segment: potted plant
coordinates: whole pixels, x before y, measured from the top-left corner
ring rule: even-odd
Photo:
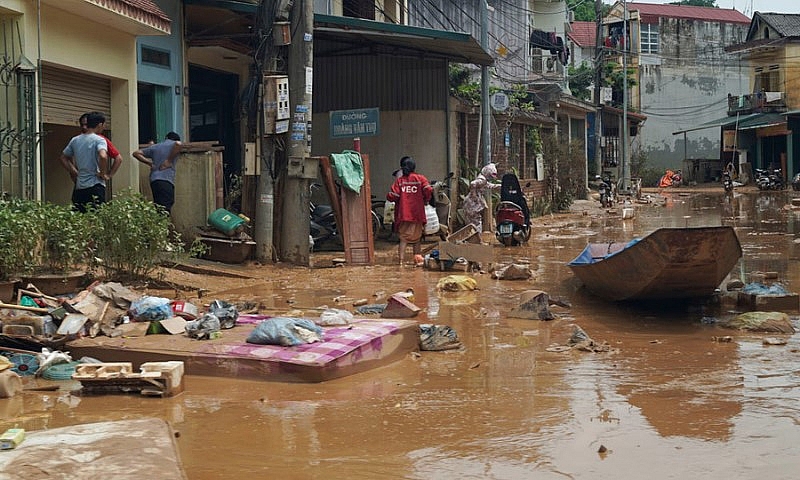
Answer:
[[[44,292],[53,295],[75,292],[86,276],[86,264],[89,257],[89,247],[91,236],[88,230],[88,220],[84,215],[72,210],[70,206],[58,205],[52,203],[20,200],[20,210],[26,226],[25,244],[28,249],[27,256],[19,272],[23,284],[31,283]]]

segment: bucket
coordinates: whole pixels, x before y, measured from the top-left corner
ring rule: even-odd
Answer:
[[[426,223],[424,229],[424,233],[427,235],[435,234],[439,232],[439,222],[437,213],[435,207],[428,204],[425,205]]]
[[[245,221],[240,217],[226,209],[220,208],[211,213],[208,218],[208,223],[216,229],[229,236],[233,236],[243,231],[245,227]]]

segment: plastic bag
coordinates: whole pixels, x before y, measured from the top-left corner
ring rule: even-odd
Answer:
[[[300,318],[276,317],[261,321],[248,336],[245,342],[255,344],[289,346],[293,346],[321,341],[323,334],[323,330],[312,321],[308,319]]]
[[[227,302],[219,300],[214,300],[209,306],[207,312],[213,314],[218,318],[222,329],[227,329],[232,328],[235,326],[238,315],[238,311],[235,306]]]
[[[420,350],[427,351],[439,351],[460,348],[462,345],[455,330],[446,325],[424,324],[419,324],[420,334]]]
[[[320,319],[316,323],[323,326],[344,325],[351,324],[354,317],[352,313],[346,310],[328,308],[321,314]]]
[[[383,223],[387,225],[389,224],[393,224],[395,220],[395,211],[396,203],[391,201],[386,200],[384,207],[383,214]]]
[[[221,327],[219,318],[212,313],[206,313],[196,320],[187,322],[185,326],[185,332],[189,337],[201,340],[210,338],[211,334],[220,330]]]
[[[136,321],[158,321],[173,317],[174,315],[169,299],[160,297],[149,296],[145,296],[131,302],[130,315]]]
[[[435,208],[429,204],[425,204],[426,223],[424,228],[424,232],[426,235],[430,235],[438,233],[440,227],[439,225],[438,216]]]

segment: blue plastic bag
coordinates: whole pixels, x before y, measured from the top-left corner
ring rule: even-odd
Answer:
[[[310,320],[301,318],[275,317],[260,322],[248,336],[246,340],[248,343],[268,345],[295,346],[321,340],[323,335],[323,329]]]
[[[170,318],[174,316],[170,300],[166,298],[150,296],[145,296],[131,302],[130,313],[131,317],[136,321],[158,321]]]

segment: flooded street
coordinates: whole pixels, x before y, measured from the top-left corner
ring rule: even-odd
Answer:
[[[535,277],[527,281],[493,280],[489,274],[475,274],[480,290],[462,293],[436,292],[436,281],[450,273],[396,266],[396,246],[389,246],[375,267],[315,268],[264,267],[259,280],[229,278],[199,286],[209,290],[204,298],[255,302],[268,313],[336,304],[336,297],[374,299],[413,287],[415,304],[424,309],[416,321],[449,325],[456,330],[465,348],[442,352],[420,352],[386,367],[319,384],[274,383],[187,375],[185,392],[167,399],[120,395],[72,396],[65,385],[59,392],[28,392],[0,402],[2,429],[15,426],[31,430],[148,416],[166,419],[179,434],[177,441],[188,479],[365,479],[388,478],[429,479],[664,479],[668,478],[795,479],[800,448],[800,333],[790,336],[785,346],[764,346],[763,339],[777,335],[745,333],[726,329],[702,318],[733,316],[736,306],[687,303],[636,305],[607,303],[586,293],[566,266],[589,241],[625,241],[663,227],[733,225],[744,254],[730,275],[748,282],[751,272],[774,272],[788,291],[800,293],[800,210],[787,207],[794,192],[747,192],[725,199],[721,188],[702,192],[669,191],[649,205],[636,205],[636,217],[626,220],[598,209],[597,201],[578,203],[573,214],[538,218],[528,246],[505,248],[493,241],[497,261],[528,263]],[[536,288],[571,303],[571,308],[551,307],[557,318],[550,322],[509,318],[506,313],[519,303],[519,293]],[[611,352],[548,351],[548,347],[565,344],[577,324],[595,341],[609,343]],[[714,342],[711,337],[729,335],[733,342]],[[794,327],[800,326],[796,312],[789,313]]]

